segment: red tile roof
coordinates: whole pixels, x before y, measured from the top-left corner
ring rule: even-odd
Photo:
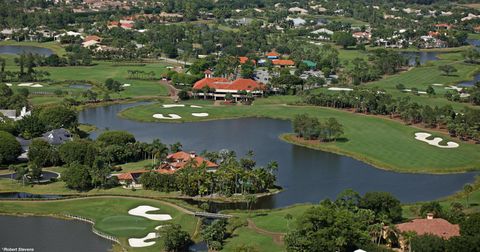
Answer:
[[[419,235],[428,234],[432,234],[443,238],[448,239],[454,236],[460,236],[460,230],[459,225],[450,223],[444,219],[440,218],[436,218],[432,219],[416,219],[409,222],[398,224],[396,226],[400,232],[413,231]]]
[[[134,25],[130,23],[122,23],[121,26],[122,28],[126,28],[130,29],[133,28]]]
[[[224,78],[205,78],[198,81],[194,84],[193,89],[199,90],[206,86],[217,89],[235,90],[239,91],[241,90],[252,91],[256,89],[264,89],[264,85],[255,81],[251,79],[238,79],[234,81],[229,81]]]
[[[167,156],[168,165],[175,169],[180,169],[182,168],[189,163],[191,162],[189,161],[193,159],[196,161],[194,162],[197,166],[205,163],[207,167],[208,168],[216,168],[219,166],[218,165],[195,154],[188,153],[183,151],[179,151],[181,152],[174,153]]]
[[[239,57],[239,60],[240,64],[244,64],[248,62],[249,58],[247,57]],[[252,59],[251,62],[254,64],[256,64],[256,61]]]
[[[141,174],[149,172],[149,170],[138,170],[136,171],[128,172],[117,175],[118,179],[121,180],[133,180],[135,175]]]
[[[276,59],[277,60],[272,60],[272,64],[277,65],[287,66],[291,66],[295,65],[294,61],[290,60],[286,60]]]
[[[273,51],[266,54],[267,57],[278,57],[281,55],[276,52]]]
[[[98,36],[94,35],[89,35],[91,36],[87,36],[84,40],[84,42],[87,42],[92,40],[97,41],[101,42],[99,41],[102,39]]]

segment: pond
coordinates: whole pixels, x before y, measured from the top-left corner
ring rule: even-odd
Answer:
[[[457,84],[457,86],[465,87],[469,87],[473,86],[478,82],[480,82],[480,73],[476,73],[478,74],[475,74],[473,80],[469,81],[462,82]]]
[[[417,56],[419,60],[421,65],[423,65],[427,63],[429,61],[434,61],[439,60],[438,55],[441,53],[435,52],[401,52],[401,53],[404,57],[408,59],[408,64],[411,66],[415,66],[416,62],[416,60]]]
[[[30,46],[0,46],[0,54],[4,54],[19,55],[24,53],[28,53],[37,54],[44,56],[49,56],[55,53],[51,50],[47,48],[38,47]]]
[[[43,171],[40,179],[39,182],[46,182],[50,181],[50,179],[54,178],[58,178],[59,174],[57,173],[47,171]],[[9,173],[11,174],[6,174],[0,175],[0,179],[17,179],[17,173]]]
[[[6,216],[0,216],[0,222],[3,226],[0,229],[0,244],[2,248],[22,248],[26,249],[30,248],[37,252],[62,251],[76,252],[95,251],[108,251],[112,246],[111,242],[96,235],[92,232],[90,224],[77,221],[70,221],[47,217],[28,217]]]
[[[9,192],[5,193],[0,193],[0,199],[57,199],[62,198],[64,197],[60,195],[44,194],[34,194],[22,192]]]
[[[92,85],[90,84],[73,84],[69,85],[70,88],[81,89],[91,89],[92,87]]]
[[[449,195],[461,189],[464,184],[473,182],[476,174],[472,172],[468,173],[441,175],[396,173],[378,169],[367,164],[345,156],[319,151],[297,146],[279,140],[279,134],[292,132],[291,123],[287,121],[257,118],[251,118],[190,123],[154,123],[138,122],[120,118],[116,114],[126,108],[134,106],[142,103],[134,104],[120,104],[109,106],[86,109],[79,113],[79,122],[95,125],[98,129],[125,130],[134,134],[137,140],[149,142],[156,138],[160,139],[165,143],[171,144],[178,141],[182,143],[185,150],[201,152],[202,150],[217,151],[223,149],[235,150],[238,156],[242,156],[250,150],[254,151],[258,165],[265,165],[272,160],[277,161],[280,165],[277,184],[283,187],[284,191],[273,196],[265,197],[258,201],[257,207],[264,208],[277,208],[299,203],[311,202],[315,203],[326,198],[333,198],[344,189],[351,188],[361,193],[372,191],[387,191],[392,193],[403,202],[410,202],[432,200]],[[97,131],[90,134],[93,139],[100,133]]]
[[[471,45],[476,47],[480,47],[480,40],[478,39],[467,39],[467,43]]]

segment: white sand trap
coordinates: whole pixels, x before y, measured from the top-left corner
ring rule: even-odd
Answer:
[[[40,84],[39,84],[35,84],[30,87],[39,88],[44,86]]]
[[[425,91],[417,91],[418,94],[427,94],[427,92]],[[412,92],[412,90],[410,89],[403,89],[404,92]]]
[[[6,83],[6,86],[10,86],[8,87],[14,86],[10,83]]]
[[[432,84],[432,86],[443,86],[443,84],[442,84],[434,83],[436,84]]]
[[[156,227],[155,226],[155,230],[157,230],[157,231],[164,228],[165,227],[170,225],[160,225]]]
[[[445,89],[450,90],[455,90],[459,92],[463,90],[463,88],[455,86],[448,86],[450,87],[445,87]]]
[[[210,115],[207,113],[192,113],[192,116],[199,117],[207,117]]]
[[[202,106],[194,105],[190,105],[191,108],[204,108]]]
[[[164,116],[163,114],[154,114],[153,117],[157,119],[167,119],[172,120],[177,119],[181,119],[181,116],[180,116],[176,114],[168,114],[168,116]]]
[[[328,90],[333,91],[353,91],[353,89],[349,88],[332,87],[331,87],[329,88],[328,89]]]
[[[152,233],[146,234],[148,235],[142,238],[129,238],[128,241],[130,246],[133,247],[146,247],[154,245],[157,242],[153,241],[146,242],[144,241],[149,240],[157,238],[157,236],[155,232],[150,232]]]
[[[185,105],[183,104],[164,104],[163,107],[166,108],[183,107],[185,107]]]
[[[130,84],[123,84],[122,87],[130,87],[132,85]]]
[[[170,215],[166,214],[147,214],[147,212],[152,211],[156,211],[160,209],[155,207],[145,205],[141,205],[128,211],[129,214],[131,215],[143,217],[147,218],[151,220],[166,221],[171,220],[172,218]]]
[[[415,139],[428,143],[430,145],[432,145],[441,148],[458,148],[459,146],[459,144],[454,142],[447,142],[447,145],[441,145],[439,144],[443,139],[439,137],[435,137],[433,140],[426,139],[431,136],[431,134],[422,132],[418,132],[420,133],[415,133]]]
[[[460,98],[466,98],[472,96],[470,94],[466,93],[461,93],[460,96]]]
[[[28,87],[34,84],[32,83],[22,83],[18,84],[18,86],[23,87]]]

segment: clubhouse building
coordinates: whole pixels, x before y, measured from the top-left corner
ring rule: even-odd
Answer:
[[[209,69],[204,72],[206,77],[198,81],[193,85],[193,89],[196,90],[197,94],[213,98],[214,100],[221,99],[226,99],[227,94],[231,94],[235,101],[244,98],[245,93],[250,94],[254,97],[263,95],[266,89],[264,84],[255,81],[251,79],[245,79],[241,78],[231,81],[225,78],[212,77],[212,73]],[[207,91],[205,87],[208,87],[208,91]],[[203,92],[207,92],[206,94]]]

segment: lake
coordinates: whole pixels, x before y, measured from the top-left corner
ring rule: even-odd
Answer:
[[[91,230],[91,225],[87,223],[76,221],[63,220],[49,217],[32,217],[0,216],[0,221],[1,225],[0,232],[0,248],[33,248],[35,252],[67,251],[72,252],[99,251],[108,251],[112,246],[111,242],[96,235]]]
[[[475,74],[473,80],[469,81],[462,82],[457,84],[457,86],[469,87],[473,86],[478,82],[480,82],[480,73],[476,73],[478,74]]]
[[[386,191],[390,192],[403,202],[410,202],[432,200],[449,195],[461,189],[464,184],[473,182],[476,173],[472,172],[468,173],[441,175],[396,173],[379,169],[367,164],[345,156],[319,151],[297,146],[279,140],[279,134],[292,132],[291,123],[287,121],[257,118],[251,118],[190,123],[158,123],[138,122],[120,118],[117,113],[125,109],[142,103],[134,104],[120,104],[109,106],[86,109],[79,113],[79,122],[95,125],[98,129],[125,130],[134,134],[137,140],[149,142],[156,138],[161,139],[163,143],[171,144],[178,141],[182,143],[184,150],[200,152],[203,150],[216,151],[227,149],[236,151],[238,156],[242,156],[249,150],[253,150],[258,165],[264,165],[273,159],[279,163],[278,180],[277,184],[281,186],[286,190],[278,194],[260,199],[256,207],[265,208],[277,208],[299,203],[311,202],[315,203],[327,198],[332,198],[345,189],[350,188],[362,193],[370,191]],[[90,137],[94,138],[100,133],[96,130]]]
[[[416,63],[416,59],[418,56],[421,65],[422,65],[426,64],[429,61],[435,61],[439,59],[438,57],[437,57],[439,53],[437,52],[426,52],[420,51],[422,52],[401,52],[401,53],[404,57],[408,59],[408,63],[410,66],[414,66]]]
[[[30,46],[0,46],[0,54],[4,54],[19,55],[25,53],[29,54],[27,53],[38,54],[44,56],[49,56],[55,53],[51,50],[47,48],[38,47]]]

